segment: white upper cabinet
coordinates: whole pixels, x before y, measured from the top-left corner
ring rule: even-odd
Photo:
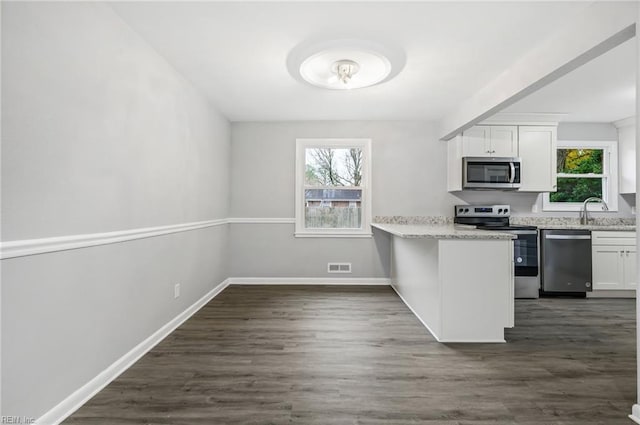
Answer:
[[[458,135],[447,142],[447,158],[448,162],[447,171],[447,189],[449,192],[462,191],[462,135]]]
[[[615,122],[618,132],[618,151],[619,159],[618,163],[619,185],[619,192],[622,194],[631,194],[636,193],[636,127],[634,117]]]
[[[449,192],[462,191],[462,157],[520,157],[522,166],[521,171],[521,185],[520,192],[553,192],[557,190],[556,150],[557,146],[557,125],[477,125],[467,130],[462,134],[448,141],[448,169],[447,188]]]
[[[491,150],[490,152],[491,156],[502,157],[515,157],[519,156],[518,137],[518,126],[491,126]]]
[[[517,126],[490,126],[478,125],[467,130],[463,133],[462,140],[462,156],[483,157],[493,156],[496,157],[518,157],[518,139]]]
[[[555,192],[557,189],[557,156],[556,152],[557,140],[557,127],[553,126],[518,126],[519,151],[521,160],[521,178],[522,184],[519,191],[530,192]]]
[[[490,126],[476,126],[464,131],[462,138],[462,156],[489,156],[491,148],[490,137]]]

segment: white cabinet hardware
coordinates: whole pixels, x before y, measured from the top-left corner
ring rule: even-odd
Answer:
[[[479,125],[471,128],[463,133],[462,138],[462,156],[486,156],[509,157],[518,157],[518,141],[517,126],[489,126]]]

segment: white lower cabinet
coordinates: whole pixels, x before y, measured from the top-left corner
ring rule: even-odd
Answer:
[[[636,232],[599,231],[592,231],[592,253],[593,287],[594,291],[601,290],[627,290],[636,289]]]
[[[625,289],[637,289],[637,265],[636,246],[633,247],[629,247],[625,251],[625,259],[623,263],[623,272]]]

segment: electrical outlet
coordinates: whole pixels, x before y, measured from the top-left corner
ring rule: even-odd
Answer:
[[[180,294],[180,291],[181,287],[180,283],[178,283],[174,285],[174,299],[175,299],[179,298]]]

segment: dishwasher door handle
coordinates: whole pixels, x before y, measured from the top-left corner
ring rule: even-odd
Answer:
[[[545,235],[545,239],[566,240],[589,240],[591,239],[591,235],[555,235],[551,234],[553,235]]]

